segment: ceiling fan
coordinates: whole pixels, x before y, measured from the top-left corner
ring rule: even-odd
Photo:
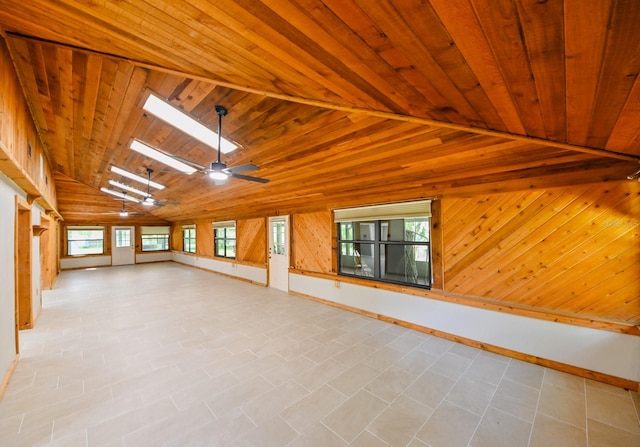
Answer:
[[[218,141],[217,160],[211,163],[209,167],[204,166],[194,162],[173,155],[169,155],[175,159],[185,163],[197,169],[200,173],[208,175],[214,180],[216,184],[224,184],[230,178],[236,178],[249,181],[261,183],[267,183],[270,181],[267,179],[239,174],[239,172],[246,172],[255,171],[259,169],[256,165],[250,163],[238,166],[229,167],[221,161],[221,150],[222,118],[227,115],[228,111],[225,107],[216,104],[215,111],[218,116]]]
[[[102,214],[109,215],[113,215],[117,214],[121,217],[127,217],[130,215],[135,215],[139,216],[144,215],[144,213],[127,211],[125,203],[127,191],[122,191],[123,196],[122,197],[122,207],[120,211],[106,212],[100,213]]]
[[[169,201],[160,201],[154,200],[150,192],[151,176],[154,170],[148,167],[146,169],[148,179],[147,186],[147,190],[145,198],[141,201],[144,206],[162,206],[172,204],[179,204],[179,202]]]

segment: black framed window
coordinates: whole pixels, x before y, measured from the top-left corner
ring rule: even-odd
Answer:
[[[195,227],[183,227],[183,252],[194,253],[196,252],[196,231]]]
[[[431,284],[430,223],[429,217],[413,217],[394,219],[376,219],[338,222],[338,259],[340,275],[359,277],[386,282],[426,288],[430,288]]]
[[[222,223],[214,223],[214,256],[235,259],[236,255],[236,229],[235,222],[226,222]]]

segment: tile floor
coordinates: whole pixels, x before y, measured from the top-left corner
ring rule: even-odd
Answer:
[[[439,447],[640,446],[639,394],[482,351],[287,294],[172,263],[62,272],[54,290],[45,293],[43,311],[34,330],[21,333],[22,357],[0,406],[0,446],[25,446],[261,446],[376,447],[380,446]]]

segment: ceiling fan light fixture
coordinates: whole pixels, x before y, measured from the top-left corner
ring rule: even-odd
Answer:
[[[153,206],[155,203],[154,199],[150,196],[149,196],[145,198],[142,203],[145,206]]]
[[[209,173],[209,177],[215,180],[226,180],[229,176],[225,173],[221,171],[213,171]]]
[[[172,126],[193,137],[205,144],[217,150],[218,148],[213,146],[211,142],[217,140],[219,135],[200,122],[151,93],[143,106],[144,109]],[[221,138],[220,151],[226,154],[236,149],[237,145],[227,139]]]
[[[130,214],[126,211],[121,211],[119,214],[120,217],[126,217]]]

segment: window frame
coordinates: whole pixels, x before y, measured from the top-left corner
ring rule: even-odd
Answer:
[[[182,229],[183,249],[182,251],[186,253],[191,253],[195,254],[197,249],[196,230],[195,225],[191,225],[189,226],[183,226]],[[193,244],[193,250],[188,249]],[[192,240],[194,243],[187,243]]]
[[[77,226],[73,227],[66,227],[66,255],[69,256],[79,257],[82,256],[99,256],[105,254],[105,250],[106,236],[105,227],[84,227]],[[71,249],[71,244],[79,242],[89,242],[92,241],[101,241],[101,251],[93,253],[73,253]],[[102,233],[102,239],[84,238],[70,238],[72,232],[81,232],[83,231],[98,231]]]
[[[222,222],[213,222],[214,242],[214,257],[229,259],[236,259],[237,249],[237,232],[236,221],[226,221]],[[234,246],[232,254],[228,252],[230,245]],[[229,232],[231,228],[233,237],[230,237]],[[220,245],[224,250],[219,250]],[[223,236],[219,236],[221,232]],[[230,244],[231,240],[233,244]]]
[[[337,275],[431,290],[434,281],[433,269],[431,200],[418,202],[378,205],[340,210],[334,210],[334,222],[336,228]],[[415,224],[412,229],[411,222],[422,222],[424,226],[419,230]],[[385,232],[380,231],[385,225]]]
[[[166,226],[143,226],[140,231],[141,235],[141,239],[140,252],[147,253],[163,251],[170,251],[170,227]],[[163,248],[145,249],[145,240],[154,239],[158,240],[160,237],[162,240],[159,244],[156,240],[156,246],[160,244]]]

